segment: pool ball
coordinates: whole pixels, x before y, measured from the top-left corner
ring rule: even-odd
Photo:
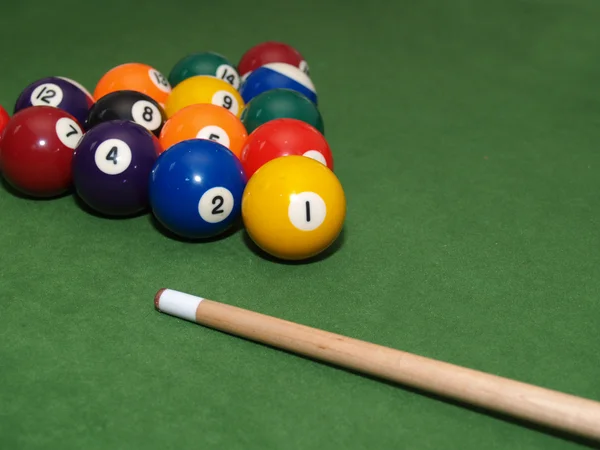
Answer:
[[[61,80],[67,81],[74,85],[82,91],[86,95],[88,102],[89,107],[91,107],[95,102],[93,95],[89,92],[87,88],[75,80],[65,77],[60,76],[56,78],[58,78],[63,79]]]
[[[188,78],[177,85],[173,90],[166,103],[166,112],[168,118],[172,117],[176,112],[185,107],[194,104],[213,104],[225,108],[233,114],[239,117],[244,107],[244,102],[238,91],[226,81],[207,75],[199,75]]]
[[[318,161],[303,156],[291,155],[274,159],[262,166],[249,180],[242,199],[242,217],[247,233],[257,246],[274,257],[285,260],[302,260],[314,257],[328,248],[337,238],[341,232],[345,218],[346,208],[345,195],[340,182],[334,173]]]
[[[76,85],[70,80],[59,77],[47,77],[38,80],[30,84],[20,93],[14,107],[14,114],[26,108],[33,106],[49,106],[58,108],[65,111],[75,118],[82,127],[88,115],[89,109],[91,105],[87,93]]]
[[[166,115],[163,108],[152,98],[140,92],[129,90],[115,91],[100,98],[90,110],[87,119],[85,126],[88,130],[101,123],[112,120],[130,120],[142,126],[157,136],[159,136],[161,130],[166,120]]]
[[[253,131],[245,141],[240,158],[244,167],[246,175],[250,178],[258,169],[271,160],[275,158],[290,155],[298,155],[312,158],[327,166],[331,170],[333,170],[333,157],[328,143],[323,135],[314,127],[300,120],[287,118],[282,118],[270,121],[262,125]]]
[[[222,145],[214,141],[201,139],[191,139],[176,144],[160,155],[151,174],[150,183],[150,200],[152,211],[158,222],[177,236],[194,240],[216,237],[228,230],[240,218],[241,200],[246,183],[246,177],[240,161],[232,152]]]
[[[166,123],[162,130],[159,139],[164,150],[168,149],[179,142],[195,138],[213,140],[225,146],[239,158],[242,146],[248,136],[245,128],[240,119],[224,108],[210,104],[196,104],[185,107],[174,114]]]
[[[96,101],[108,94],[116,91],[127,90],[132,90],[146,94],[163,107],[172,90],[167,78],[158,70],[146,64],[138,63],[125,63],[111,69],[101,77],[95,88],[93,95]]]
[[[10,117],[8,113],[1,104],[0,107],[0,142],[2,138],[2,133],[7,124],[10,119]]]
[[[0,164],[5,180],[19,192],[31,197],[42,198],[59,196],[67,192],[72,184],[72,175],[71,164],[74,151],[83,135],[83,130],[73,116],[61,109],[49,106],[34,106],[22,110],[13,115],[5,127],[0,144]]]
[[[307,74],[309,73],[309,68],[305,59],[298,50],[285,43],[273,41],[268,41],[255,45],[244,53],[238,64],[238,72],[244,82],[251,72],[266,64],[278,62],[286,63],[297,67]]]
[[[162,149],[157,138],[142,126],[128,120],[115,120],[101,123],[85,133],[74,154],[72,165],[74,186],[77,194],[92,210],[107,216],[130,216],[144,211],[148,206],[148,179],[153,166]]]
[[[240,85],[240,78],[236,69],[230,61],[222,55],[211,51],[201,52],[188,55],[177,62],[170,72],[168,80],[172,87],[176,86],[181,82],[190,77],[198,75],[208,75],[216,77],[225,81],[232,85],[235,89],[239,89]]]
[[[312,81],[306,74],[296,67],[285,63],[270,63],[259,68],[252,72],[244,82],[240,89],[240,93],[245,103],[247,103],[260,94],[266,91],[278,88],[284,88],[297,91],[304,95],[315,104],[317,104],[317,95],[315,87]]]
[[[248,133],[252,133],[257,128],[261,125],[271,120],[279,118],[294,118],[305,122],[313,126],[324,135],[324,126],[323,119],[319,110],[315,104],[302,94],[293,90],[279,88],[264,92],[253,98],[245,107],[240,117],[246,128]]]

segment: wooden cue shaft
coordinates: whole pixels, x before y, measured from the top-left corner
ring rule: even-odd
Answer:
[[[162,289],[155,295],[155,306],[158,311],[191,321],[208,327],[339,366],[471,404],[545,426],[595,440],[600,440],[600,403],[590,400],[447,363],[313,328],[218,302],[169,289]]]

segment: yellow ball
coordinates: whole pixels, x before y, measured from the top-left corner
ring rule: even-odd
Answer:
[[[264,165],[250,178],[245,189],[242,200],[242,217],[247,232],[256,245],[271,255],[284,260],[300,260],[313,257],[327,249],[338,237],[343,227],[346,211],[345,195],[340,182],[334,173],[322,163],[308,157],[292,155],[275,158]]]
[[[168,118],[172,117],[176,112],[184,108],[193,104],[212,104],[224,107],[239,118],[245,105],[243,99],[237,90],[227,82],[221,79],[212,76],[204,75],[199,75],[188,78],[175,86],[167,99],[165,106],[165,111]]]

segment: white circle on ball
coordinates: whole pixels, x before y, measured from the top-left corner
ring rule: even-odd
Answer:
[[[52,83],[45,83],[36,87],[31,94],[30,99],[30,103],[34,106],[51,106],[56,107],[61,104],[63,97],[63,92],[61,88],[57,85]]]
[[[152,68],[148,73],[150,78],[154,85],[162,91],[166,93],[171,93],[171,88],[170,84],[167,79],[162,73],[157,70]]]
[[[128,144],[120,139],[108,139],[100,144],[97,148],[95,154],[95,162],[98,168],[104,173],[111,175],[116,175],[122,173],[130,166],[132,158],[132,153]]]
[[[302,60],[299,65],[300,70],[306,74],[307,75],[309,75],[310,72],[309,67],[307,61],[303,60]]]
[[[150,131],[154,131],[158,129],[162,123],[162,117],[158,108],[152,103],[146,100],[138,100],[132,105],[131,112],[132,117],[135,122],[143,126]]]
[[[285,63],[270,63],[263,66],[264,67],[277,72],[300,84],[312,92],[316,93],[316,89],[310,77],[299,68],[293,65]]]
[[[313,231],[322,225],[326,217],[327,210],[326,205],[321,196],[314,192],[306,191],[291,196],[288,208],[288,217],[293,226],[302,231]]]
[[[227,64],[223,64],[218,66],[216,72],[216,77],[222,79],[230,84],[235,88],[238,89],[240,84],[240,79],[238,74],[236,70],[231,66]]]
[[[63,144],[71,149],[75,149],[83,136],[83,132],[79,125],[73,120],[64,116],[63,118],[58,119],[55,126],[55,130],[58,137]]]
[[[201,139],[211,140],[217,142],[225,147],[229,148],[230,144],[230,139],[228,135],[224,129],[215,125],[210,125],[203,128],[197,133],[196,138]]]
[[[224,107],[237,116],[239,110],[239,106],[237,101],[233,95],[229,92],[224,90],[216,91],[211,100],[212,104]]]
[[[316,150],[309,150],[303,154],[303,156],[308,157],[317,161],[321,163],[327,167],[327,163],[325,158],[323,154],[320,152]]]
[[[198,206],[198,210],[201,217],[205,222],[212,223],[218,223],[227,219],[231,213],[234,207],[234,199],[232,194],[226,187],[213,187],[205,192],[200,199]]]

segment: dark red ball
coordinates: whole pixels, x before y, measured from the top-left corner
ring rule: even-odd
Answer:
[[[72,172],[71,168],[73,153],[83,135],[81,127],[72,115],[58,108],[47,106],[35,106],[21,110],[10,119],[5,128],[0,146],[0,164],[3,176],[8,183],[19,192],[32,197],[44,198],[57,196],[65,193],[70,189],[72,182]]]
[[[7,124],[10,118],[10,117],[7,111],[0,104],[0,142],[1,140],[3,131]]]
[[[289,64],[297,67],[307,74],[309,73],[309,69],[308,64],[300,52],[296,49],[288,44],[275,41],[267,41],[256,45],[245,52],[241,58],[237,66],[238,72],[243,81],[249,76],[251,72],[266,64],[279,62]]]

